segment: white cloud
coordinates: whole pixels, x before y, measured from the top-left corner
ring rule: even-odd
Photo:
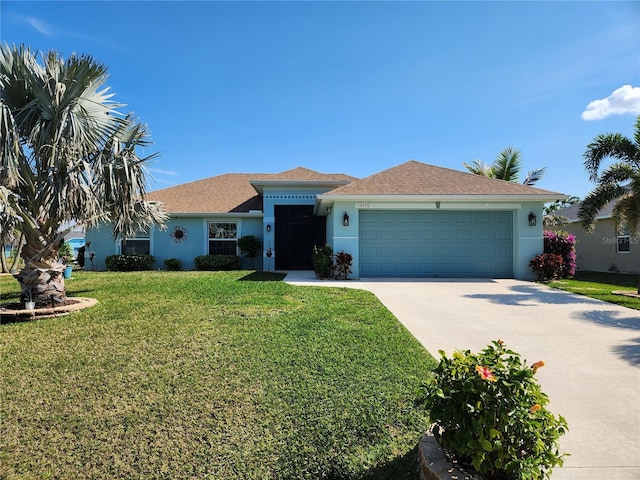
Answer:
[[[587,121],[603,119],[611,115],[634,114],[640,114],[640,87],[633,87],[630,85],[625,85],[615,90],[609,97],[592,101],[587,105],[586,109],[582,114],[582,119]]]
[[[52,28],[46,23],[38,18],[34,17],[22,17],[22,20],[31,26],[36,30],[43,35],[48,36],[53,36],[54,32]]]
[[[157,169],[155,168],[149,168],[149,172],[150,171],[153,173],[165,175],[170,175],[174,176],[179,174],[178,173],[174,171]]]

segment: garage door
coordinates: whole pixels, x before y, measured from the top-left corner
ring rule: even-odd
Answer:
[[[498,211],[394,211],[361,210],[360,215],[360,276],[365,277],[460,277],[507,278],[512,277],[512,267],[513,251],[512,212]]]

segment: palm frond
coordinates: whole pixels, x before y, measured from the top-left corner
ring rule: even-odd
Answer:
[[[543,225],[545,228],[549,228],[561,226],[566,225],[570,223],[570,219],[566,216],[555,214],[548,214],[543,216]]]
[[[494,175],[491,167],[481,160],[477,159],[469,164],[463,162],[463,166],[471,173],[487,177],[493,177]]]
[[[530,171],[527,175],[522,183],[525,185],[531,186],[538,182],[540,180],[541,180],[544,175],[546,168],[547,167],[542,168]]]
[[[625,184],[631,181],[635,171],[632,165],[628,163],[618,162],[607,167],[600,175],[597,182],[604,184],[611,183]]]
[[[583,155],[585,168],[589,175],[591,181],[597,181],[601,164],[604,159],[609,158],[614,158],[627,163],[637,163],[639,147],[624,136],[618,133],[611,133],[597,136],[592,143],[588,145],[586,150]]]
[[[606,205],[622,196],[626,193],[626,189],[623,187],[614,183],[609,183],[605,184],[600,184],[585,197],[581,204],[578,212],[578,216],[583,226],[588,232],[592,232],[595,227],[595,223],[597,215]]]
[[[612,212],[612,217],[617,225],[625,226],[629,230],[630,235],[634,236],[640,234],[640,197],[639,197],[629,193],[617,200]]]
[[[519,177],[521,166],[520,151],[512,147],[508,147],[500,152],[492,166],[496,178],[499,179],[512,182],[519,182]]]

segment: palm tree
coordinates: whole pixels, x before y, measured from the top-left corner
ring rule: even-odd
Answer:
[[[567,217],[556,212],[564,208],[580,202],[580,198],[576,196],[572,196],[565,200],[557,200],[546,205],[543,210],[544,217],[543,218],[543,226],[546,228],[553,228],[569,224],[571,220]]]
[[[58,261],[58,252],[64,241],[64,235],[76,224],[90,226],[111,222],[114,236],[132,236],[137,231],[155,224],[163,225],[167,217],[161,205],[145,201],[147,168],[146,163],[156,155],[140,158],[135,149],[150,144],[147,129],[130,115],[123,115],[116,110],[123,105],[110,101],[112,95],[104,85],[107,78],[107,68],[90,57],[73,55],[65,60],[53,51],[38,56],[27,47],[3,44],[0,48],[0,215],[11,218],[15,229],[24,235],[25,241],[21,254],[26,266],[15,276],[21,285],[23,300],[29,296],[37,302],[65,301],[66,295],[63,277],[64,264]]]
[[[489,165],[480,160],[475,160],[469,164],[463,162],[464,167],[471,173],[497,179],[518,183],[520,182],[519,176],[522,167],[521,152],[513,147],[508,147],[500,152],[493,164]],[[533,185],[542,178],[545,168],[541,168],[529,172],[522,183],[529,186]]]
[[[591,181],[596,183],[596,187],[586,196],[581,205],[578,214],[585,229],[591,233],[595,227],[596,217],[601,209],[611,202],[615,202],[612,214],[613,220],[619,228],[626,227],[632,236],[640,234],[640,116],[637,116],[634,128],[634,138],[630,139],[618,133],[601,134],[596,137],[593,142],[588,145],[583,155],[585,168],[589,175]],[[601,171],[602,161],[609,158],[616,160]],[[640,294],[640,276],[637,293]]]

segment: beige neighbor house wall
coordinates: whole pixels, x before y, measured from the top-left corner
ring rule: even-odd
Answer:
[[[625,273],[640,273],[640,237],[630,237],[629,252],[619,252],[617,246],[618,239],[613,220],[609,218],[602,218],[597,221],[593,234],[587,233],[578,221],[556,229],[566,231],[575,235],[577,240],[576,249],[577,270],[601,271],[605,272],[616,270]]]

